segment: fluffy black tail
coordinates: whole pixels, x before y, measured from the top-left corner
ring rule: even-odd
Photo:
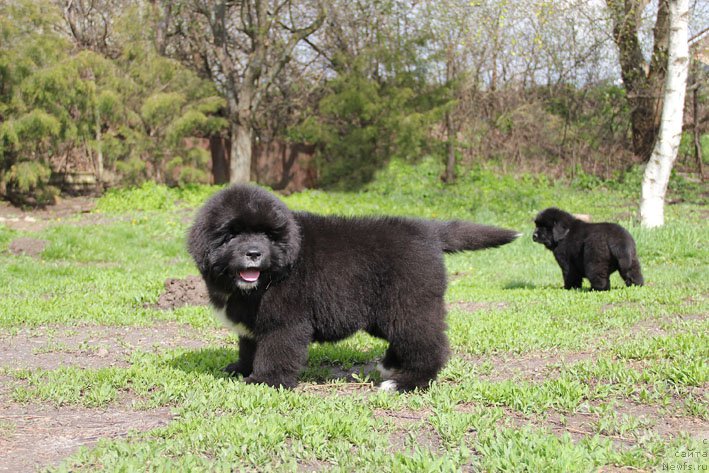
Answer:
[[[511,242],[520,236],[521,233],[511,230],[491,226],[481,225],[459,220],[454,221],[436,222],[431,222],[433,223],[441,241],[443,251],[449,253],[471,250],[477,250],[486,248],[497,247]]]

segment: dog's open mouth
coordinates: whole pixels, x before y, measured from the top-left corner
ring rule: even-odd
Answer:
[[[240,271],[238,275],[242,278],[241,279],[247,282],[256,282],[258,279],[260,275],[260,271],[257,269],[250,268],[252,269],[245,269]]]

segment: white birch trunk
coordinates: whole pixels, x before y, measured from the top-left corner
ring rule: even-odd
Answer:
[[[652,154],[644,172],[640,210],[640,219],[643,227],[652,228],[664,225],[664,208],[665,196],[670,175],[678,150],[681,138],[687,78],[689,62],[688,39],[688,29],[689,9],[688,0],[669,0],[670,27],[668,57],[668,64],[661,121],[658,136]]]

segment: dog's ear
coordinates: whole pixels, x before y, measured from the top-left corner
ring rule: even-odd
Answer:
[[[552,234],[554,241],[558,242],[562,240],[568,235],[569,229],[561,222],[556,222],[553,227]]]

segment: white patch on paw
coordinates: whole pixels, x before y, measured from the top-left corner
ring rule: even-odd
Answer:
[[[376,367],[380,374],[383,379],[387,379],[393,377],[396,372],[397,371],[392,369],[392,370],[385,368],[381,362],[379,362]]]
[[[392,392],[397,390],[397,384],[395,381],[391,380],[387,380],[383,382],[382,382],[379,388],[380,391],[388,392]]]
[[[235,323],[228,318],[226,314],[226,306],[219,308],[215,306],[212,306],[214,317],[221,323],[229,329],[236,333],[241,337],[250,338],[254,338],[254,335],[248,327],[241,323]]]

